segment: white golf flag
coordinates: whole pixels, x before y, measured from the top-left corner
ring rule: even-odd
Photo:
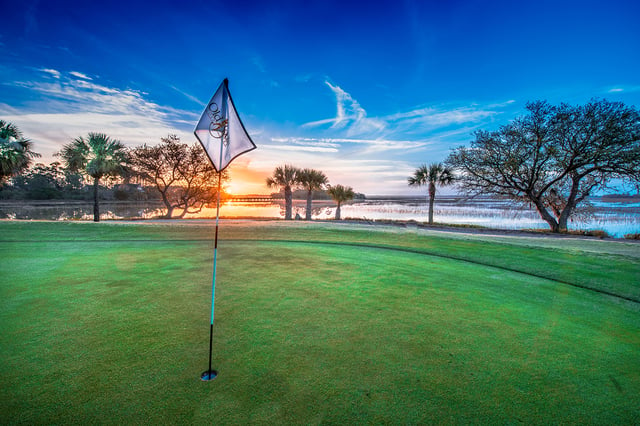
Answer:
[[[228,81],[226,78],[221,84],[209,102],[194,130],[194,134],[205,150],[215,169],[219,172],[225,169],[234,158],[246,152],[253,150],[256,146],[246,131],[237,113],[228,89]]]

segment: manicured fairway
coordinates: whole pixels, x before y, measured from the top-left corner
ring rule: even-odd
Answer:
[[[203,224],[26,223],[0,222],[0,391],[0,423],[48,424],[267,423],[341,424],[364,423],[582,423],[631,424],[640,422],[640,304],[640,244],[575,240],[491,240],[386,228],[353,227],[327,224],[223,223],[220,244],[213,363],[220,376],[209,384],[198,380],[207,363],[213,229]]]

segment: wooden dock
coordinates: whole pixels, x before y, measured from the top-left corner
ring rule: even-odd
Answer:
[[[232,197],[225,198],[224,201],[239,202],[270,202],[275,200],[270,196],[230,196]]]

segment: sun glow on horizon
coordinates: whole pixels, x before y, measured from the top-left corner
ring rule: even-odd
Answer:
[[[266,174],[253,170],[247,166],[249,164],[242,163],[238,164],[233,164],[229,169],[229,179],[226,184],[226,192],[231,195],[268,195],[274,191],[267,187],[265,181],[268,176]]]

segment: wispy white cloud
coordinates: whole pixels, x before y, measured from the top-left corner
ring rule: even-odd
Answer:
[[[429,142],[419,141],[409,141],[378,139],[335,138],[312,138],[304,137],[300,138],[292,137],[287,138],[270,138],[274,142],[283,143],[287,145],[277,145],[280,147],[286,147],[287,150],[335,152],[343,151],[354,145],[365,145],[365,148],[359,150],[359,154],[363,155],[388,151],[400,151],[407,152],[411,150],[421,149],[429,145]],[[270,148],[275,145],[269,145]]]
[[[292,145],[269,145],[269,149],[272,149],[284,151],[310,152],[334,152],[332,153],[339,152],[337,148],[326,147],[316,146]]]
[[[91,132],[104,132],[130,146],[158,142],[160,138],[174,132],[190,143],[193,138],[182,123],[190,122],[197,114],[164,107],[148,100],[143,92],[106,86],[87,79],[85,74],[77,72],[64,73],[51,69],[40,70],[54,79],[36,79],[6,83],[38,94],[38,100],[19,108],[11,107],[5,104],[0,104],[0,114],[7,120],[16,124],[34,143],[34,150],[44,155],[43,160],[51,159],[53,153],[59,151],[63,144],[78,136]]]
[[[326,174],[331,184],[341,184],[353,187],[355,191],[370,194],[387,194],[410,192],[405,179],[412,174],[414,168],[409,162],[389,156],[382,158],[364,158],[359,154],[346,154],[342,152],[310,151],[292,151],[273,149],[271,144],[267,146],[263,144],[250,153],[252,170],[256,170],[266,177],[270,175],[276,166],[284,164],[293,164],[299,167],[308,167],[321,170]],[[255,191],[268,190],[263,184],[264,188],[256,188]]]
[[[204,108],[206,104],[205,102],[186,92],[173,85],[169,85],[169,87],[186,98],[200,105]]]
[[[58,71],[53,69],[41,69],[41,71],[48,74],[57,79],[59,79],[61,75],[62,74]]]
[[[330,119],[315,120],[317,121],[308,122],[301,125],[302,128],[308,128],[319,127],[323,126],[327,124],[333,124],[337,121],[336,120],[335,118],[328,118]]]
[[[624,93],[631,93],[640,91],[640,86],[617,86],[611,88],[607,90],[607,93],[613,93],[617,94]]]
[[[393,114],[383,118],[390,122],[397,123],[405,127],[420,124],[432,127],[446,127],[459,124],[477,122],[494,116],[501,113],[491,109],[480,109],[473,107],[458,107],[447,110],[443,110],[432,107],[420,108],[411,111]]]
[[[271,141],[279,143],[283,143],[301,146],[325,147],[332,148],[336,148],[340,146],[339,144],[330,139],[321,139],[309,138],[301,137],[303,138],[289,137],[285,138],[281,137],[272,137]]]
[[[300,128],[305,137],[273,138],[266,144],[270,154],[256,153],[259,158],[267,164],[282,158],[273,153],[290,151],[287,161],[305,166],[320,167],[334,183],[348,184],[357,190],[368,194],[407,193],[411,192],[407,185],[407,179],[420,162],[443,160],[449,149],[467,142],[472,136],[473,131],[495,122],[496,118],[510,110],[516,101],[510,100],[482,105],[478,104],[428,105],[376,117],[370,117],[364,107],[349,93],[328,79],[324,82],[335,96],[335,116],[305,123]],[[322,135],[315,138],[309,134]],[[277,145],[272,152],[272,145]]]
[[[15,81],[8,84],[40,94],[40,100],[30,105],[29,109],[39,112],[47,112],[54,111],[58,113],[88,112],[106,114],[124,114],[143,115],[150,119],[162,119],[168,121],[179,120],[186,117],[192,118],[197,114],[191,111],[183,111],[159,105],[146,99],[145,93],[137,90],[116,88],[103,85],[76,75],[81,73],[72,72],[65,74],[55,70],[41,70],[49,75],[56,76],[55,80],[41,80]]]
[[[424,162],[427,155],[437,161],[440,147],[454,140],[459,141],[463,131],[465,141],[472,130],[500,112],[500,105],[482,106],[475,105],[448,107],[424,106],[379,117],[370,117],[365,109],[351,94],[327,80],[325,84],[335,96],[336,108],[335,116],[309,123],[299,128],[301,136],[275,137],[281,130],[265,128],[248,129],[259,148],[245,156],[233,167],[245,171],[237,176],[248,176],[245,185],[259,191],[265,177],[271,174],[275,166],[287,163],[324,170],[331,182],[350,185],[357,191],[369,194],[407,193],[406,179],[412,172],[416,162]],[[38,100],[19,107],[0,104],[0,116],[16,124],[35,143],[34,150],[43,154],[43,161],[53,161],[52,154],[75,137],[95,131],[104,132],[130,146],[136,146],[144,143],[155,144],[169,133],[175,133],[188,143],[195,142],[191,130],[200,112],[178,110],[152,101],[147,93],[134,89],[113,87],[102,83],[99,77],[88,79],[86,74],[78,72],[62,72],[51,69],[40,69],[41,77],[5,83],[37,95],[27,97]],[[174,91],[201,105],[201,101],[172,85]]]
[[[365,109],[348,93],[338,86],[332,84],[328,81],[324,82],[332,91],[336,98],[336,114],[335,118],[320,120],[304,124],[303,127],[316,127],[331,124],[330,129],[343,129],[349,137],[383,131],[386,123],[378,119],[368,117]]]
[[[85,80],[93,80],[92,78],[83,73],[81,73],[76,71],[73,71],[69,72],[69,74],[75,77]]]
[[[379,117],[369,117],[365,109],[347,92],[337,85],[324,81],[336,96],[336,116],[305,123],[301,127],[305,129],[324,128],[334,134],[341,133],[348,137],[360,137],[364,140],[376,142],[382,140],[382,142],[371,144],[382,146],[388,141],[392,141],[399,136],[410,134],[422,135],[421,139],[425,139],[426,132],[431,139],[437,132],[445,131],[453,126],[469,125],[480,125],[503,113],[504,109],[516,102],[512,100],[488,105],[444,106],[424,106]],[[390,146],[398,146],[391,142]]]
[[[52,159],[53,154],[61,149],[64,144],[79,136],[85,135],[90,132],[104,132],[130,146],[136,146],[144,143],[151,144],[159,143],[160,138],[170,133],[178,134],[184,141],[189,142],[193,138],[191,133],[176,129],[166,123],[159,120],[150,120],[136,114],[67,113],[13,113],[0,104],[0,113],[9,121],[18,125],[25,135],[34,142],[34,150],[42,154],[45,161]]]

